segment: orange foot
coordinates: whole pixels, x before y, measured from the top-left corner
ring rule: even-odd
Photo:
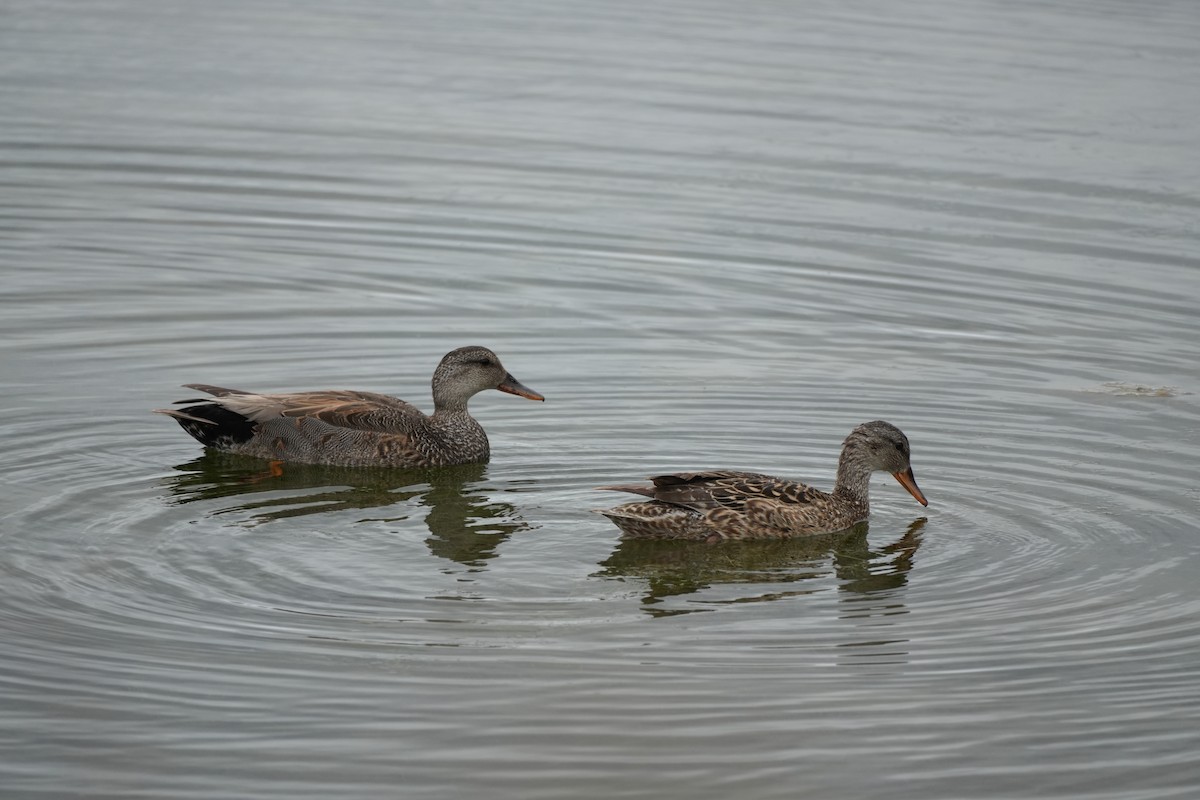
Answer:
[[[244,483],[257,483],[272,478],[277,478],[282,477],[284,473],[283,466],[285,462],[278,460],[269,461],[268,470],[262,473],[250,476],[244,479]]]

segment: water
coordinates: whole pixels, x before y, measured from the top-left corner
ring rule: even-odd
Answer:
[[[1200,786],[1200,487],[1198,160],[1200,13],[1194,3],[815,3],[129,3],[8,3],[0,36],[0,242],[3,372],[0,598],[0,782],[5,797],[302,798],[616,797],[1185,798]],[[428,375],[449,348],[490,345],[546,405],[488,392],[471,405],[493,439],[491,464],[429,473],[292,468],[271,479],[260,462],[205,453],[154,408],[186,396],[185,381],[267,390],[355,388],[393,392],[428,409]],[[869,525],[836,537],[713,546],[625,541],[594,509],[623,499],[591,488],[673,469],[750,468],[831,486],[839,441],[857,423],[878,417],[907,431],[928,510],[881,475]]]

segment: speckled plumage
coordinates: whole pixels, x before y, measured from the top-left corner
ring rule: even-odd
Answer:
[[[334,390],[279,394],[258,394],[202,384],[186,385],[213,397],[180,401],[181,408],[157,410],[176,419],[185,430],[204,445],[229,452],[289,462],[351,466],[424,467],[483,462],[490,457],[489,441],[481,425],[468,413],[467,402],[477,392],[492,388],[536,400],[544,399],[509,375],[494,353],[484,347],[465,347],[449,352],[439,364],[432,379],[434,414],[426,415],[414,406],[395,397],[368,392]]]
[[[762,474],[732,471],[687,472],[651,477],[652,486],[636,485],[609,486],[602,489],[636,493],[653,499],[598,511],[611,519],[627,536],[658,539],[677,538],[717,541],[731,539],[766,539],[825,533],[846,529],[869,517],[869,481],[872,471],[889,471],[923,505],[928,505],[911,472],[908,440],[898,428],[884,421],[872,421],[856,427],[844,441],[834,490],[829,494],[804,484]]]

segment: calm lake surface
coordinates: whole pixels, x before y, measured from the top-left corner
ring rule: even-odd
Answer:
[[[92,2],[7,2],[0,14],[0,342],[3,376],[0,455],[0,793],[6,798],[930,798],[1194,798],[1200,786],[1200,4],[1193,2],[505,2]],[[429,375],[444,352],[467,343],[489,345],[545,405],[489,391],[471,404],[493,440],[491,464],[424,472],[290,468],[270,478],[259,461],[205,453],[170,420],[150,414],[202,382],[261,390],[354,388],[394,393],[429,410]],[[909,434],[926,510],[884,474],[875,478],[870,528],[789,543],[633,543],[593,510],[627,499],[592,488],[674,469],[742,468],[832,485],[839,443],[855,424],[882,417]]]

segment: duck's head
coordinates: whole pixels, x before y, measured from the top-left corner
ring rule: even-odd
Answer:
[[[927,506],[928,502],[916,483],[910,463],[910,449],[908,439],[899,428],[881,419],[857,426],[846,439],[844,445],[848,449],[853,448],[855,456],[863,461],[872,471],[888,471],[922,506]]]
[[[433,375],[432,386],[435,408],[449,408],[465,406],[470,397],[481,391],[495,389],[534,400],[545,401],[543,396],[525,386],[508,373],[494,352],[487,348],[479,346],[468,346],[451,351],[444,356]]]

